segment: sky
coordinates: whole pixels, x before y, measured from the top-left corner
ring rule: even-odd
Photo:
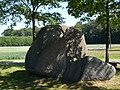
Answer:
[[[55,9],[51,10],[51,12],[55,12],[53,11],[58,12],[63,15],[61,16],[65,18],[65,20],[63,21],[65,21],[64,25],[71,26],[73,26],[79,21],[81,20],[79,19],[74,18],[74,16],[68,15],[67,10],[66,8],[62,9]],[[16,30],[18,30],[25,27],[25,23],[22,21],[21,23],[17,23],[17,25],[13,28]],[[0,36],[2,32],[6,29],[8,29],[8,27],[10,23],[9,21],[7,25],[0,25]],[[67,3],[65,2],[60,4],[62,4],[62,6],[66,7],[67,5]],[[39,27],[39,26],[38,25],[38,27]]]

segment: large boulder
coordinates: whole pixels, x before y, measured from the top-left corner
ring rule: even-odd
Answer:
[[[115,74],[116,73],[116,69],[111,65],[95,57],[90,56],[86,56],[88,57],[85,57],[80,60],[74,61],[76,62],[72,62],[68,65],[70,66],[67,66],[66,70],[63,74],[63,75],[62,79],[67,82],[77,82],[81,80],[89,81],[92,80],[108,80],[112,78]]]
[[[42,75],[46,76],[50,76],[54,77],[62,76],[63,72],[65,72],[67,66],[65,65],[69,64],[70,61],[79,60],[85,56],[87,51],[86,46],[86,45],[83,34],[79,31],[73,28],[70,28],[66,26],[60,25],[48,25],[50,26],[43,27],[39,32],[37,36],[35,41],[30,48],[27,53],[25,61],[25,68],[30,72],[36,74],[40,76]]]
[[[99,59],[94,57],[86,56],[87,55],[87,51],[86,44],[84,36],[81,31],[74,28],[61,25],[50,25],[42,28],[39,32],[36,38],[36,39],[28,51],[26,56],[25,63],[25,68],[30,72],[38,75],[41,76],[41,75],[53,77],[59,77],[63,80],[67,82],[77,82],[80,80],[107,80],[113,77],[114,76],[116,71],[114,67],[111,65],[102,61]]]

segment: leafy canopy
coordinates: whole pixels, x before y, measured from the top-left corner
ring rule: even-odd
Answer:
[[[109,62],[109,52],[108,54],[109,49],[110,35],[110,23],[112,23],[116,25],[118,25],[120,21],[120,0],[70,0],[68,4],[68,13],[76,17],[77,19],[77,17],[81,17],[82,21],[85,21],[90,20],[90,17],[95,16],[97,16],[97,20],[99,24],[100,22],[103,26],[104,28],[106,25],[106,62]]]
[[[117,24],[119,24],[120,20],[120,0],[70,0],[68,4],[68,13],[76,17],[77,19],[77,17],[81,17],[82,22],[83,21],[87,21],[91,19],[90,18],[94,16],[95,18],[96,16],[98,21],[103,23],[103,24],[107,23],[105,21],[107,17],[106,12],[106,7],[108,3],[109,17],[110,21],[112,21],[112,23]]]
[[[63,21],[63,17],[60,16],[62,15],[57,12],[52,12],[54,13],[49,12],[49,10],[55,8],[59,8],[61,7],[58,1],[56,0],[1,0],[0,3],[1,8],[0,11],[1,11],[0,15],[0,19],[1,23],[6,23],[11,20],[12,20],[14,24],[13,25],[17,24],[15,23],[19,21],[19,22],[24,19],[26,19],[25,23],[27,24],[31,24],[30,23],[33,17],[37,22],[41,23],[40,22],[42,21],[45,26],[45,24],[49,24],[62,23]],[[34,18],[33,16],[34,13]]]
[[[11,21],[13,22],[12,25],[16,25],[16,22],[20,22],[21,20],[25,19],[25,22],[28,26],[31,22],[32,23],[32,27],[33,41],[34,41],[36,37],[35,30],[36,23],[37,21],[39,26],[42,21],[43,23],[43,25],[50,24],[54,24],[63,23],[63,19],[59,13],[57,12],[50,13],[52,12],[48,11],[54,8],[59,8],[61,7],[58,1],[56,0],[2,0],[0,1],[0,5],[2,8],[0,10],[4,14],[0,14],[0,23],[8,23],[6,22]],[[61,1],[63,0],[58,0]]]

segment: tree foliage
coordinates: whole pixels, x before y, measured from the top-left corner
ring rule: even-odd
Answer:
[[[106,62],[109,62],[109,52],[108,54],[109,49],[110,35],[110,23],[115,23],[113,24],[118,25],[120,20],[120,0],[79,0],[73,1],[75,0],[70,0],[68,4],[68,13],[76,17],[81,17],[81,20],[86,21],[86,20],[90,20],[90,17],[97,16],[97,21],[103,25],[105,27],[106,25]]]
[[[76,17],[77,19],[77,17],[81,17],[81,20],[85,21],[86,20],[90,20],[91,17],[97,17],[97,19],[99,22],[100,23],[105,24],[106,20],[106,19],[108,16],[106,14],[106,7],[108,3],[108,5],[109,15],[110,13],[109,17],[113,24],[114,22],[114,26],[115,25],[120,23],[118,23],[120,19],[119,16],[120,18],[120,1],[118,0],[70,0],[68,4],[68,13]]]
[[[33,33],[33,40],[34,40],[36,35],[35,34],[35,28],[36,22],[43,22],[44,25],[49,24],[54,24],[63,22],[63,18],[60,16],[62,15],[57,12],[52,12],[54,13],[49,12],[49,10],[55,8],[59,8],[61,7],[58,1],[56,0],[1,0],[0,2],[0,6],[2,6],[2,9],[1,10],[3,14],[0,15],[1,18],[0,21],[4,20],[5,22],[9,22],[7,21],[11,20],[13,21],[13,25],[17,24],[15,23],[19,21],[20,21],[24,18],[26,19],[25,23],[28,24],[32,23]],[[58,0],[60,1],[62,0]]]
[[[21,17],[18,15],[13,13],[13,11],[11,11],[11,6],[13,6],[15,2],[13,1],[15,0],[0,0],[0,24],[7,24],[7,21],[8,23],[11,19],[12,21],[11,25],[15,25],[15,22],[17,22],[21,20]],[[18,17],[19,17],[19,18],[18,19]]]
[[[32,28],[21,28],[23,29],[16,30],[12,29],[8,29],[4,30],[5,31],[1,34],[4,36],[32,36]],[[40,29],[41,28],[35,27],[35,33],[37,34]]]
[[[82,24],[81,22],[77,22],[75,26],[76,27],[80,28],[80,31],[81,29],[83,33],[84,33],[87,45],[88,44],[105,44],[105,37],[106,39],[105,34],[105,28],[101,26],[103,25],[100,24],[98,25],[96,20],[92,21],[87,22],[89,23]],[[110,32],[111,34],[111,43],[114,44],[119,44],[120,42],[120,26],[109,25],[111,26]]]

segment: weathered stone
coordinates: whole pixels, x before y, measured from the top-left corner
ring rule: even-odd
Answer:
[[[87,57],[88,62],[85,69],[82,77],[81,80],[109,80],[110,79],[115,75],[116,71],[116,70],[112,65],[105,62],[95,57]]]
[[[79,58],[79,59],[83,58],[86,54],[87,49],[84,49],[86,44],[84,38],[85,37],[81,37],[82,35],[79,31],[73,28],[70,28],[66,26],[60,25],[48,25],[50,26],[43,27],[38,34],[36,39],[35,41],[32,45],[27,53],[25,61],[25,66],[27,70],[33,73],[38,75],[53,76],[57,76],[57,77],[62,75],[67,66],[66,65],[71,59],[72,61]],[[82,51],[83,50],[85,51]]]
[[[61,34],[63,34],[63,31],[61,26],[57,25],[56,26],[52,27],[54,26],[47,26],[41,29],[37,36],[37,37],[35,41],[32,45],[27,53],[25,62],[25,66],[27,70],[35,74],[39,75],[52,76],[56,76],[61,73],[64,68],[66,67],[65,58],[66,58],[65,56],[65,52],[66,50],[65,49],[66,43],[64,38],[61,38]]]
[[[77,82],[81,80],[86,80],[84,81],[89,80],[108,80],[112,78],[115,74],[116,72],[115,68],[111,65],[107,63],[104,63],[106,62],[100,60],[100,59],[93,57],[88,56],[86,57],[85,57],[80,60],[78,60],[74,62],[70,62],[69,65],[70,66],[67,66],[66,70],[63,75],[62,79],[67,82]]]
[[[66,53],[66,58],[68,59],[65,59],[69,62],[70,61],[74,61],[79,60],[87,55],[87,49],[85,40],[84,35],[81,33],[82,32],[72,27],[70,27],[68,31],[66,31],[65,35],[66,39],[66,43],[67,45],[66,50],[67,48]]]
[[[87,65],[87,60],[88,59],[84,58],[83,59],[69,62],[67,63],[67,67],[65,71],[62,76],[62,80],[64,80],[66,82],[71,83],[80,81],[83,75],[85,68]]]
[[[64,81],[69,82],[77,82],[81,80],[107,80],[113,77],[114,76],[116,71],[114,67],[111,65],[102,61],[101,60],[94,57],[86,56],[87,51],[85,39],[83,34],[78,30],[72,27],[69,28],[69,27],[61,25],[48,25],[50,26],[43,27],[39,32],[35,41],[30,48],[27,53],[25,61],[25,68],[30,72],[38,75],[41,76],[41,75],[54,77],[58,77],[60,76]]]

